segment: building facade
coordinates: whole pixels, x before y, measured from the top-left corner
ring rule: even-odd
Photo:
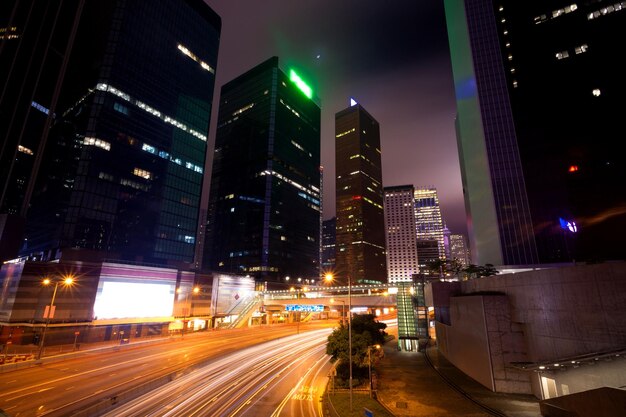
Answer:
[[[414,187],[411,185],[384,187],[384,206],[386,233],[386,248],[388,279],[390,283],[399,282],[412,282],[413,276],[419,272],[417,246],[416,225],[414,202]]]
[[[338,283],[357,282],[387,282],[385,247],[385,238],[381,156],[379,123],[359,104],[355,104],[335,114],[336,160],[336,213],[337,217],[336,232],[336,275]]]
[[[336,216],[331,219],[323,221],[322,232],[322,259],[321,257],[322,274],[329,273],[334,273],[336,260]]]
[[[112,259],[163,264],[171,262],[189,263],[193,261],[201,190],[221,25],[220,17],[201,0],[175,0],[146,3],[115,1],[105,3],[80,1],[70,2],[73,7],[60,8],[56,29],[51,29],[52,37],[63,41],[62,45],[45,44],[45,39],[34,38],[35,46],[50,56],[36,67],[23,67],[20,47],[14,52],[15,72],[39,73],[38,84],[33,87],[28,100],[19,99],[17,103],[29,105],[28,114],[44,114],[46,118],[42,131],[16,137],[13,130],[7,133],[18,145],[33,151],[36,176],[23,196],[22,206],[30,205],[26,217],[25,240],[20,254],[42,260],[58,259],[65,248],[80,248],[104,252]],[[46,6],[37,2],[17,1],[10,15],[15,19],[25,15],[23,23],[16,23],[18,32],[24,31],[24,39],[32,39],[39,23],[24,11],[31,6],[41,14]],[[62,57],[54,56],[58,47],[65,52]]]
[[[209,215],[204,256],[205,267],[215,271],[255,276],[258,283],[286,284],[286,277],[316,279],[319,275],[321,210],[320,195],[320,107],[310,89],[292,69],[288,74],[280,68],[278,58],[273,57],[223,86],[221,94],[209,200]]]
[[[426,243],[420,246],[424,249],[429,247],[432,254],[427,257],[432,261],[436,252],[438,259],[446,261],[446,254],[444,238],[444,225],[442,217],[441,210],[436,189],[432,187],[423,187],[421,188],[416,188],[414,193],[415,205],[415,210],[417,241]],[[432,251],[432,244],[427,242],[436,242],[437,252]],[[422,263],[426,262],[425,258]]]
[[[450,260],[458,260],[461,266],[466,267],[469,265],[469,252],[468,250],[465,236],[460,234],[450,234]]]
[[[625,4],[606,0],[583,3],[565,3],[558,1],[522,4],[511,0],[496,2],[489,0],[446,0],[445,6],[457,102],[457,128],[463,184],[469,218],[470,244],[475,264],[523,264],[569,262],[577,260],[623,259],[626,236],[613,231],[626,229],[626,197],[623,180],[626,176],[625,147],[623,141],[614,141],[615,135],[623,131],[619,111],[621,99],[626,91],[626,83],[620,73],[618,59],[626,50],[626,46],[617,35],[626,21]]]

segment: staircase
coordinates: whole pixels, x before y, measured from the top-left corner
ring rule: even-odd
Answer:
[[[256,310],[257,310],[261,303],[263,298],[260,296],[255,294],[254,296],[245,297],[238,303],[229,310],[228,315],[237,315],[237,318],[228,325],[227,328],[231,329],[243,327],[247,324],[249,319]]]

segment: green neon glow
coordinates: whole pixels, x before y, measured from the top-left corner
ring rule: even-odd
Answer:
[[[313,92],[310,86],[307,85],[298,75],[292,68],[290,71],[290,81],[294,83],[310,100],[313,96]]]

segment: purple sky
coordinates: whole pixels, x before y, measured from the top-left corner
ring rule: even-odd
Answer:
[[[205,0],[222,18],[222,33],[216,78],[216,93],[209,137],[209,150],[213,149],[219,92],[222,85],[270,57],[278,56],[283,69],[293,67],[314,89],[321,102],[322,115],[321,148],[324,171],[324,220],[335,216],[334,114],[349,105],[349,97],[354,97],[380,124],[384,186],[411,184],[418,186],[435,186],[438,190],[444,219],[453,233],[466,233],[465,217],[454,125],[455,110],[454,93],[442,2],[434,0],[396,0],[389,2],[374,0]]]

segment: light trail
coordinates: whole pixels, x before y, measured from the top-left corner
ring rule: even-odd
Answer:
[[[243,415],[255,409],[260,399],[277,395],[273,391],[286,377],[312,358],[316,359],[315,364],[320,363],[321,358],[326,358],[324,353],[326,337],[332,330],[324,329],[286,337],[234,352],[142,396],[121,406],[110,412],[106,416],[126,417],[135,416],[183,416],[187,417],[204,416],[232,416]],[[314,370],[315,366],[308,370],[307,375]],[[254,416],[261,415],[254,411]]]

